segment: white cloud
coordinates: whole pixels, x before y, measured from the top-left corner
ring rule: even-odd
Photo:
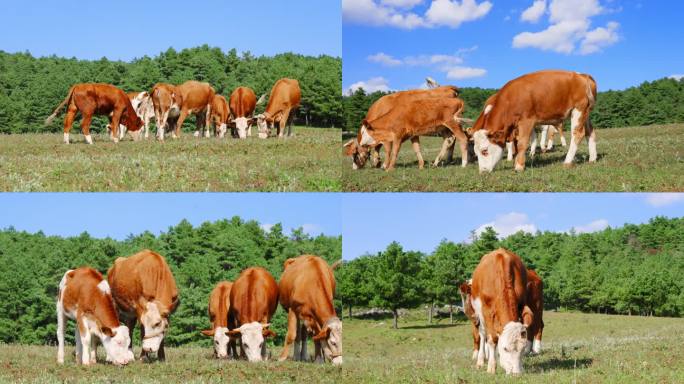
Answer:
[[[596,232],[605,229],[610,225],[606,219],[599,219],[591,222],[587,224],[573,227],[576,234],[583,233],[587,233]]]
[[[521,14],[520,20],[534,23],[538,22],[543,15],[546,10],[546,0],[537,0]]]
[[[397,66],[402,64],[402,61],[394,58],[393,57],[382,52],[376,53],[378,54],[367,56],[369,61],[378,63],[383,64],[383,65],[392,67],[393,66]]]
[[[459,64],[463,62],[462,58],[455,55],[437,54],[433,55],[428,55],[408,56],[403,59],[403,63],[409,66],[428,66],[437,64],[446,65],[454,65]]]
[[[379,91],[386,92],[390,90],[388,80],[382,77],[375,77],[365,81],[361,81],[354,83],[348,87],[348,91],[351,93],[355,92],[357,89],[362,88],[368,93]]]
[[[537,231],[537,227],[532,223],[530,221],[528,216],[525,213],[511,212],[506,214],[496,216],[494,221],[483,224],[476,229],[475,232],[478,236],[488,227],[492,227],[498,234],[500,238],[504,238],[521,231],[529,233],[533,233]]]
[[[455,80],[462,79],[485,76],[484,75],[488,72],[484,69],[480,68],[464,67],[456,66],[457,67],[450,68],[447,73],[447,78]]]
[[[612,10],[602,7],[598,0],[551,0],[548,8],[549,12],[549,26],[544,30],[537,32],[523,32],[515,36],[512,43],[513,48],[534,48],[568,54],[577,52],[584,55],[599,52],[604,48],[616,43],[619,39],[618,33],[619,23],[612,21],[607,23],[605,27],[598,27],[591,30],[591,18],[601,14],[614,12]]]
[[[673,79],[678,81],[682,79],[683,77],[684,79],[684,74],[674,74],[668,77],[671,79]]]
[[[684,193],[651,193],[646,195],[646,202],[650,205],[654,207],[661,207],[671,205],[679,202],[684,201]]]
[[[376,26],[391,26],[404,29],[427,28],[442,26],[457,28],[461,23],[478,19],[486,15],[492,7],[491,1],[484,1],[478,4],[475,0],[432,0],[430,6],[424,15],[419,15],[411,10],[424,2],[420,0],[364,0],[342,0],[342,6],[343,20],[347,22]]]
[[[266,232],[270,232],[274,224],[266,223],[262,223],[260,226],[260,228]]]

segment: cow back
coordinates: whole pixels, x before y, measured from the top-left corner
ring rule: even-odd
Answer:
[[[269,321],[273,314],[277,308],[278,300],[278,286],[275,280],[271,274],[263,268],[259,267],[252,267],[243,271],[235,281],[231,289],[230,296],[230,302],[229,317],[234,323],[235,327],[255,321],[260,322]]]

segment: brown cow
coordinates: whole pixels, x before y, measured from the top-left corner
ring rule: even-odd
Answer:
[[[237,136],[242,139],[251,136],[251,126],[253,123],[253,115],[257,102],[256,96],[253,90],[247,87],[237,87],[231,94],[229,102],[231,117],[231,122],[236,125],[237,132]]]
[[[268,328],[270,320],[277,308],[278,300],[278,286],[272,275],[262,267],[252,267],[243,271],[235,281],[230,292],[229,327],[232,329],[228,332],[229,336],[241,339],[241,355],[246,356],[249,362],[266,361],[268,354],[264,338],[276,336],[274,332]]]
[[[136,113],[127,95],[121,90],[113,85],[100,83],[81,83],[71,87],[66,97],[46,120],[45,125],[50,124],[64,106],[67,105],[67,111],[64,122],[64,142],[69,145],[69,133],[74,121],[76,114],[80,111],[82,115],[81,128],[88,144],[93,144],[92,138],[90,134],[90,127],[93,115],[106,115],[110,120],[110,125],[114,128],[110,136],[115,143],[119,142],[118,131],[120,123],[127,127],[136,141],[139,137],[142,122]]]
[[[414,150],[415,144],[414,138],[418,136],[439,133],[445,140],[434,164],[437,165],[447,152],[449,146],[457,139],[460,145],[462,158],[462,166],[467,165],[467,151],[468,139],[461,127],[459,118],[464,106],[463,101],[457,98],[427,98],[423,99],[409,99],[405,103],[398,105],[388,113],[372,121],[364,120],[362,130],[364,131],[361,145],[371,145],[380,141],[390,155],[386,158],[384,168],[388,171],[394,169],[398,153],[402,142],[410,138],[414,141]],[[418,150],[417,155],[419,163],[419,169],[423,167],[424,162]]]
[[[259,138],[266,139],[270,133],[270,127],[278,123],[277,134],[279,138],[284,136],[285,128],[288,127],[288,136],[291,136],[291,125],[294,118],[294,111],[299,107],[301,99],[301,92],[298,81],[294,79],[284,78],[277,81],[274,85],[270,94],[268,103],[264,112],[256,116],[259,129]]]
[[[311,255],[303,255],[296,258],[289,258],[284,264],[284,270],[279,283],[279,300],[284,309],[288,312],[288,330],[284,347],[278,360],[282,361],[288,358],[289,345],[295,342],[294,355],[294,360],[307,360],[306,343],[307,333],[312,333],[315,344],[315,360],[322,363],[325,359],[329,360],[335,365],[342,365],[342,323],[337,316],[333,303],[333,297],[336,285],[333,270],[338,264],[334,264],[332,268],[320,257]]]
[[[214,95],[213,100],[211,106],[211,119],[210,119],[214,126],[217,137],[223,138],[227,130],[227,124],[229,117],[230,112],[225,97],[221,95]],[[209,130],[207,126],[207,133]]]
[[[183,123],[189,114],[195,114],[196,118],[196,130],[194,136],[199,137],[203,128],[205,137],[211,137],[208,128],[210,124],[211,116],[211,106],[214,98],[215,92],[214,88],[206,82],[201,82],[190,80],[174,88],[181,98],[180,112],[175,131],[175,137],[180,137],[180,132]]]
[[[157,83],[152,89],[151,94],[154,110],[157,129],[157,138],[163,141],[165,131],[173,132],[175,134],[178,118],[180,115],[180,106],[182,102],[179,94],[175,89],[174,85],[166,83]]]
[[[480,172],[491,172],[502,156],[504,144],[514,130],[517,144],[517,154],[515,164],[516,171],[525,170],[525,152],[528,146],[533,128],[538,124],[558,124],[571,115],[571,144],[564,163],[568,166],[572,165],[577,149],[577,145],[586,134],[588,138],[589,154],[589,162],[596,162],[596,153],[595,132],[589,119],[589,115],[595,104],[597,92],[595,80],[589,75],[566,71],[548,70],[524,75],[509,82],[498,92],[494,103],[486,105],[477,122],[471,130],[478,158]]]
[[[107,360],[117,365],[124,365],[133,360],[133,353],[129,350],[130,340],[128,327],[120,323],[112,297],[109,285],[100,272],[88,267],[84,267],[74,270],[68,270],[60,280],[57,307],[58,364],[64,364],[64,328],[67,317],[76,321],[75,331],[76,353],[77,362],[86,365],[96,363],[96,337],[100,339],[105,349],[107,356]]]
[[[389,112],[397,105],[401,105],[410,99],[437,98],[456,98],[458,95],[458,88],[454,86],[440,86],[435,88],[424,90],[414,90],[402,91],[389,94],[382,97],[372,104],[366,115],[365,120],[372,121],[384,115]],[[346,149],[346,155],[352,157],[354,169],[363,168],[369,156],[369,146],[372,159],[373,166],[380,167],[379,154],[379,149],[382,145],[380,142],[373,145],[361,145],[365,135],[364,133],[366,128],[362,125],[357,136],[356,140],[351,140],[345,144]],[[416,153],[417,157],[421,158],[419,142],[419,137],[412,138],[413,148]],[[450,146],[447,161],[450,162],[453,154],[453,146]]]
[[[466,316],[471,322],[471,328],[474,344],[472,358],[473,360],[477,359],[478,353],[480,349],[480,344],[481,340],[479,332],[479,318],[476,316],[475,311],[472,305],[472,279],[470,279],[460,285],[460,292],[462,300],[462,305],[463,311]]]
[[[222,281],[217,284],[210,294],[209,301],[208,311],[212,327],[212,329],[200,331],[204,335],[213,337],[214,343],[214,353],[217,358],[227,358],[232,351],[232,357],[237,358],[237,354],[235,348],[235,344],[228,335],[228,314],[230,307],[230,294],[233,283],[228,281]]]
[[[496,367],[496,355],[499,354],[499,363],[506,373],[522,374],[522,357],[527,345],[527,328],[519,319],[531,319],[532,315],[529,308],[525,307],[526,297],[527,272],[520,258],[515,254],[505,249],[501,248],[483,256],[473,273],[472,286],[472,306],[476,316],[479,321],[478,326],[480,336],[487,343],[480,343],[477,360],[477,368],[484,366],[485,348],[488,348],[488,373],[495,373]]]
[[[118,307],[122,319],[132,332],[137,320],[141,325],[141,332],[142,346],[141,359],[146,358],[149,353],[156,352],[159,360],[165,361],[164,338],[168,328],[170,314],[174,312],[179,303],[178,292],[175,281],[170,269],[163,256],[150,250],[145,250],[128,257],[118,257],[108,273],[108,281],[112,291],[112,295]]]
[[[152,100],[148,92],[145,91],[141,92],[127,92],[127,95],[136,113],[143,123],[144,131],[144,138],[148,140],[149,134],[149,123],[154,114],[154,108]],[[121,123],[119,126],[119,140],[123,140],[127,131],[127,127]],[[111,135],[111,127],[109,123],[106,128]]]

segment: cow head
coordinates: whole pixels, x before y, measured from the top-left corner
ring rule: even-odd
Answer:
[[[369,157],[369,148],[359,145],[357,139],[352,139],[344,144],[345,151],[345,155],[352,158],[352,166],[354,170],[359,169],[364,167]]]
[[[519,374],[523,372],[522,363],[522,357],[525,351],[528,342],[527,337],[527,327],[519,322],[508,322],[504,327],[503,331],[498,339],[497,346],[497,351],[499,355],[499,364],[504,369],[507,374]]]
[[[460,293],[462,300],[462,306],[464,314],[471,320],[475,319],[475,312],[471,301],[472,283],[472,279],[469,279],[461,284],[459,288],[460,289]]]
[[[105,349],[108,361],[116,365],[125,365],[134,360],[133,352],[129,347],[131,343],[128,326],[121,325],[113,329],[105,327],[102,327],[100,337],[102,344]]]
[[[239,328],[228,331],[228,336],[241,339],[241,347],[244,353],[247,357],[248,361],[253,362],[262,361],[263,354],[262,353],[265,349],[264,343],[266,337],[274,337],[276,334],[268,328],[270,324],[263,324],[257,321],[241,325]]]
[[[331,361],[333,365],[340,365],[343,363],[342,352],[342,323],[339,318],[334,317],[327,321],[323,329],[316,335],[312,338],[315,342],[319,342],[322,348],[325,358]]]
[[[144,329],[144,337],[142,343],[142,349],[146,352],[157,352],[163,340],[169,324],[168,320],[169,312],[165,307],[158,302],[154,301],[155,302],[147,302],[140,319],[141,325]]]
[[[217,327],[210,330],[204,330],[200,332],[206,336],[212,337],[214,342],[214,352],[216,357],[221,358],[228,358],[228,345],[231,339],[228,333],[229,331],[227,327]]]
[[[499,131],[493,136],[488,133],[484,128],[473,132],[474,150],[478,159],[478,164],[480,173],[487,172],[491,172],[502,157],[503,153],[503,145],[498,145],[498,139]]]
[[[253,124],[253,119],[251,118],[243,117],[239,117],[232,120],[233,124],[234,123],[237,130],[238,136],[241,139],[245,139],[247,136],[248,129],[251,124]]]
[[[266,112],[263,113],[256,116],[257,123],[258,129],[258,137],[262,139],[268,138],[270,133],[270,125],[274,122],[270,115]]]

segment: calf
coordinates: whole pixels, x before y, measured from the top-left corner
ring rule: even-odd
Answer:
[[[315,358],[319,363],[327,359],[335,365],[342,365],[342,323],[337,316],[333,303],[333,297],[336,285],[333,269],[338,263],[331,268],[321,257],[310,255],[304,255],[286,260],[279,285],[279,300],[284,309],[288,312],[288,330],[284,345],[279,361],[287,360],[290,344],[295,341],[294,360],[307,360],[306,343],[307,333],[312,333],[315,344]]]
[[[237,358],[235,344],[228,335],[228,314],[230,307],[230,294],[233,283],[228,281],[222,281],[217,284],[210,294],[208,311],[212,327],[210,330],[205,330],[201,331],[202,334],[213,338],[214,342],[214,353],[217,358],[227,358],[232,351],[232,357]]]
[[[88,267],[83,267],[75,270],[70,270],[65,273],[60,281],[58,299],[56,308],[57,314],[58,364],[64,364],[64,330],[66,317],[76,321],[75,331],[76,351],[77,362],[87,365],[96,363],[96,343],[98,337],[106,350],[107,360],[117,365],[124,365],[135,359],[129,348],[130,340],[128,327],[120,323],[111,294],[109,285],[100,272]]]
[[[241,342],[241,355],[246,357],[250,362],[257,362],[267,359],[268,353],[265,343],[265,338],[275,336],[274,332],[268,328],[270,320],[277,308],[278,300],[278,286],[272,275],[264,269],[259,267],[252,267],[243,271],[235,281],[230,292],[230,306],[228,319],[230,330],[227,335],[235,338],[239,338]]]
[[[132,332],[137,320],[140,324],[142,344],[141,360],[147,358],[150,353],[156,353],[159,360],[165,361],[164,338],[168,330],[170,314],[174,312],[179,303],[178,292],[174,278],[168,265],[163,257],[157,253],[149,250],[145,250],[128,257],[118,257],[108,273],[108,281],[112,291],[112,295],[116,303],[122,318]]]

